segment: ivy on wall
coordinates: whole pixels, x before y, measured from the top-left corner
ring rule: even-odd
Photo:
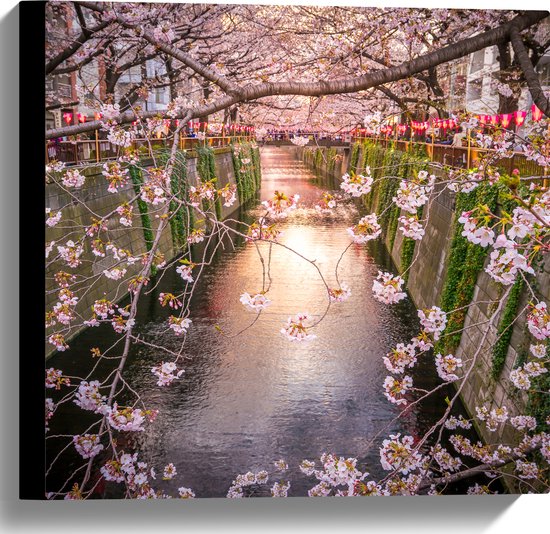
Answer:
[[[194,227],[194,216],[193,211],[186,206],[177,202],[176,200],[171,200],[170,205],[170,225],[174,252],[177,254],[184,252],[187,247],[187,232]],[[176,153],[175,160],[170,179],[171,192],[174,197],[182,202],[188,201],[187,166],[187,159],[186,152],[178,150]],[[162,164],[166,164],[169,156],[168,152],[165,152],[159,156],[159,160]]]
[[[196,148],[197,156],[197,171],[202,181],[209,181],[216,178],[216,173],[215,160],[214,153],[211,147],[202,147],[200,146]]]
[[[463,226],[457,222],[463,211],[468,211],[477,205],[486,205],[494,213],[497,207],[499,187],[482,184],[472,192],[457,194],[454,225],[455,230],[448,256],[449,260],[446,280],[443,288],[440,306],[444,311],[448,312],[455,309],[448,319],[447,325],[442,337],[435,349],[439,352],[446,353],[453,353],[460,343],[462,332],[461,332],[475,289],[478,276],[484,266],[485,260],[489,249],[469,242],[462,234]]]
[[[497,340],[493,348],[492,359],[492,364],[491,375],[495,380],[499,377],[504,366],[513,330],[513,322],[516,316],[522,291],[524,286],[524,277],[518,276],[510,291],[506,304],[502,313],[499,325],[497,331]]]
[[[137,203],[140,214],[146,248],[147,252],[151,250],[153,245],[154,239],[150,216],[149,217],[148,208],[146,202],[141,199],[140,195],[141,191],[141,187],[143,184],[143,177],[141,168],[135,165],[129,165],[129,172],[132,182],[135,194],[137,195]],[[151,269],[151,274],[156,275],[156,267],[153,265]]]
[[[232,146],[232,159],[238,194],[239,199],[242,204],[254,197],[261,184],[261,171],[259,150],[257,147],[247,143]],[[245,164],[242,160],[250,160],[250,162]]]

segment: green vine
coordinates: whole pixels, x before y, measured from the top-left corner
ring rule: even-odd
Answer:
[[[440,307],[447,312],[455,310],[449,317],[443,336],[436,346],[435,350],[444,353],[453,353],[460,343],[464,323],[475,289],[478,276],[483,267],[489,249],[469,242],[462,234],[462,225],[457,222],[463,211],[467,211],[478,205],[486,205],[492,212],[496,211],[499,188],[483,184],[470,193],[458,193],[457,198],[454,226],[455,230],[449,253],[449,265],[440,303]]]
[[[135,165],[129,165],[129,172],[132,182],[135,194],[137,195],[137,203],[141,218],[141,222],[143,230],[144,239],[147,251],[151,250],[153,245],[154,239],[150,216],[149,217],[148,208],[146,202],[141,199],[141,188],[143,184],[143,177],[141,169]],[[154,277],[157,271],[156,266],[152,265],[151,269],[151,273]]]
[[[175,200],[171,200],[170,205],[170,225],[173,245],[175,253],[179,254],[185,251],[187,247],[187,232],[193,228],[193,212],[184,205]],[[175,160],[170,179],[171,194],[179,201],[184,202],[188,199],[187,194],[188,190],[187,185],[187,163],[186,152],[177,150]],[[161,163],[165,163],[168,159],[168,153],[166,152],[159,156]]]
[[[354,143],[351,149],[350,162],[350,170],[356,171],[359,159],[359,158],[361,147],[360,143],[355,142],[357,143]]]
[[[212,148],[208,147],[196,147],[197,155],[197,171],[202,181],[206,182],[216,178],[216,174],[215,159],[214,154]]]
[[[261,171],[259,149],[248,144],[232,145],[232,157],[234,172],[237,188],[239,201],[242,204],[254,197],[261,184]],[[243,164],[243,159],[249,159],[251,163]]]
[[[493,348],[492,361],[492,366],[491,375],[496,380],[500,375],[504,366],[513,330],[513,322],[516,316],[518,308],[522,290],[524,286],[524,281],[523,277],[518,277],[512,287],[502,314],[500,322],[497,331],[498,338]]]

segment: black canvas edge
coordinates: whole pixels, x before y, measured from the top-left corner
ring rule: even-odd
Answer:
[[[43,361],[45,332],[44,319],[45,270],[44,250],[45,246],[44,216],[45,192],[44,174],[45,170],[45,70],[44,66],[45,50],[45,1],[25,1],[19,3],[19,78],[20,98],[19,119],[20,204],[20,242],[19,263],[20,267],[19,352],[19,380],[20,410],[19,414],[20,462],[19,499],[45,499],[45,463],[44,402],[45,397]],[[31,267],[22,276],[24,265]]]

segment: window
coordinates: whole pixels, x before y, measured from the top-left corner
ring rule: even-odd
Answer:
[[[467,101],[479,100],[481,98],[482,90],[482,79],[480,78],[476,80],[472,80],[468,82],[467,91]]]
[[[485,50],[480,50],[473,53],[472,58],[470,69],[470,74],[477,72],[483,68],[484,67],[485,59]]]
[[[537,66],[536,70],[539,76],[540,82],[542,86],[550,86],[550,60],[543,64],[539,63]]]

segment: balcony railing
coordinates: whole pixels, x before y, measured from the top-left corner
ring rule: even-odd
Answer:
[[[106,140],[97,139],[93,140],[87,140],[52,142],[46,142],[46,164],[53,160],[62,162],[68,165],[76,165],[90,163],[98,163],[115,159],[120,156],[122,152],[120,148]],[[228,146],[232,143],[238,143],[255,139],[250,136],[229,136],[224,137],[208,137],[203,141],[195,137],[179,137],[179,148],[183,150],[190,150],[199,146],[209,146],[215,148]],[[173,140],[164,138],[155,140],[136,139],[131,146],[143,157],[152,157],[155,152],[171,148]]]
[[[510,175],[514,169],[518,169],[522,176],[544,176],[548,175],[548,169],[527,158],[522,152],[514,152],[510,158],[500,158],[495,150],[472,147],[457,147],[441,144],[412,141],[396,140],[389,138],[362,137],[353,139],[356,141],[361,141],[366,139],[388,147],[393,146],[397,149],[407,152],[416,147],[424,150],[431,161],[454,168],[469,169],[478,167],[482,157],[493,155],[492,165],[500,169]]]

